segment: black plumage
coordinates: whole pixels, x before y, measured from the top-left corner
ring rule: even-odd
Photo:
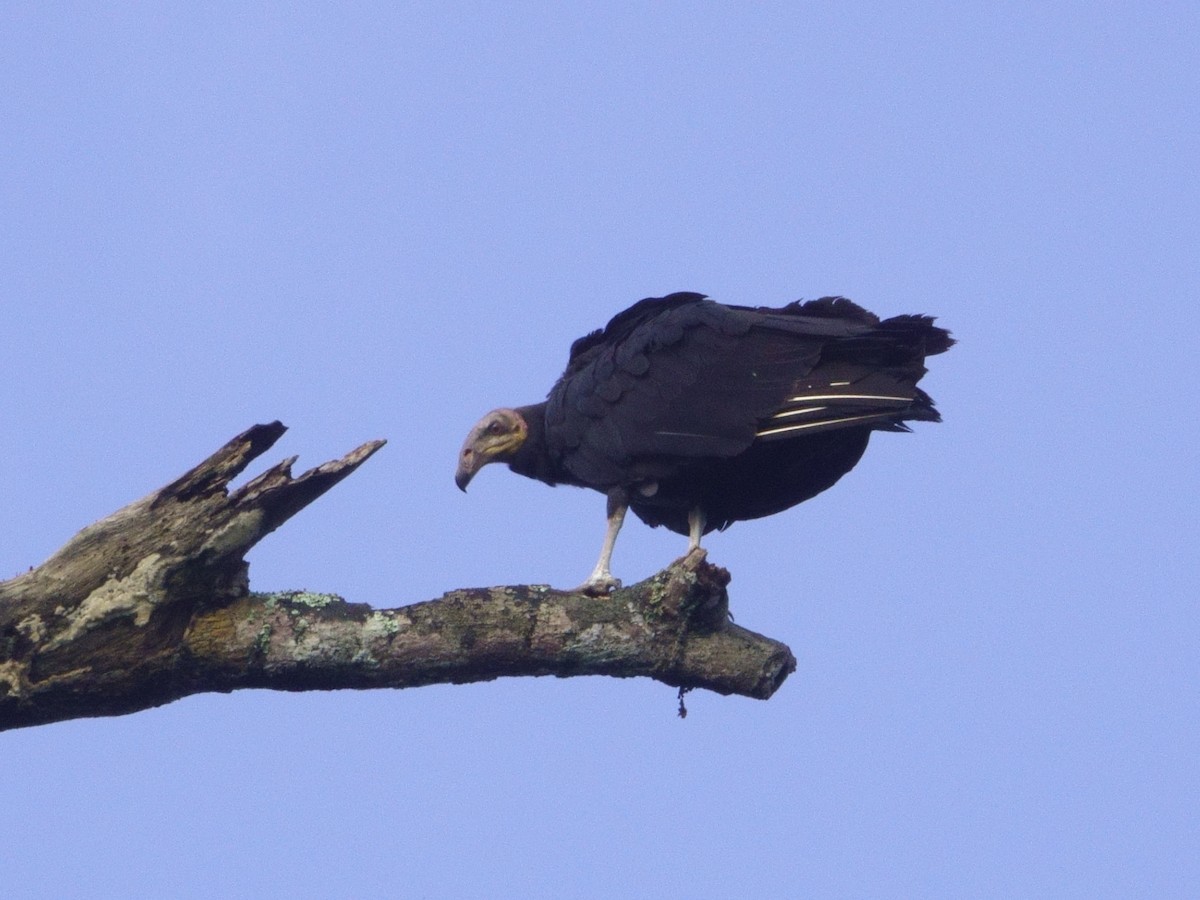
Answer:
[[[826,490],[859,461],[872,431],[908,431],[905,421],[940,419],[929,396],[917,387],[927,356],[945,351],[954,341],[927,316],[906,315],[883,320],[843,298],[831,297],[774,308],[727,306],[691,292],[642,300],[572,345],[567,368],[543,403],[491,412],[475,426],[462,448],[456,480],[462,488],[485,463],[504,460],[514,471],[550,484],[571,484],[603,491],[609,498],[609,533],[601,559],[585,588],[604,591],[614,584],[607,563],[626,506],[647,524],[690,535],[694,547],[702,534],[738,521],[774,514]]]

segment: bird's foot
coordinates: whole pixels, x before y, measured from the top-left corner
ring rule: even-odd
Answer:
[[[573,591],[596,597],[607,596],[617,589],[621,587],[621,581],[608,573],[594,573],[588,580]]]

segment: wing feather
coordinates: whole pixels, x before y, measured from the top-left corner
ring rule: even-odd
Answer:
[[[928,319],[912,315],[884,321],[843,298],[824,298],[777,309],[724,306],[697,294],[675,294],[664,298],[643,300],[613,318],[605,328],[575,342],[566,372],[549,394],[546,411],[547,437],[560,463],[583,482],[603,487],[649,477],[669,460],[733,457],[759,441],[773,441],[805,433],[857,425],[905,429],[897,418],[935,418],[931,402],[914,386],[924,370],[910,345],[930,332]]]

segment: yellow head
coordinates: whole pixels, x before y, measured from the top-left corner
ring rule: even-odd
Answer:
[[[465,491],[467,486],[476,473],[488,463],[510,461],[524,443],[528,435],[528,426],[521,414],[513,409],[504,408],[490,411],[470,431],[459,454],[455,482],[460,489]]]

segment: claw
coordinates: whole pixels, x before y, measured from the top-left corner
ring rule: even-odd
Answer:
[[[595,597],[606,596],[622,586],[622,582],[610,574],[594,575],[573,591]]]

